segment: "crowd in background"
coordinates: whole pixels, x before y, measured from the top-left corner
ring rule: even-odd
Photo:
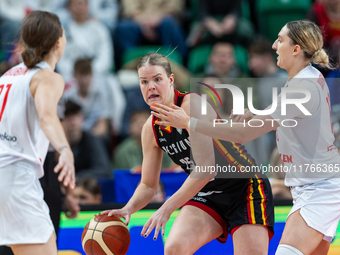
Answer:
[[[272,103],[272,87],[283,87],[287,78],[287,73],[276,66],[276,52],[271,48],[279,30],[274,34],[270,32],[270,17],[265,21],[265,15],[271,7],[275,14],[275,6],[288,2],[293,11],[284,10],[286,23],[297,17],[290,14],[296,10],[300,19],[308,18],[322,27],[325,43],[324,47],[330,55],[334,67],[339,62],[340,36],[340,0],[297,1],[301,3],[307,2],[307,6],[301,6],[294,1],[266,0],[105,0],[0,0],[0,70],[1,74],[20,62],[20,52],[19,35],[21,21],[30,12],[38,9],[56,13],[61,20],[67,40],[65,53],[55,69],[64,77],[66,87],[60,106],[64,112],[63,125],[74,155],[76,172],[79,187],[75,190],[74,195],[80,204],[101,202],[100,187],[95,183],[96,178],[113,178],[113,169],[130,169],[135,173],[140,173],[143,154],[141,146],[141,129],[150,112],[140,92],[136,67],[138,58],[149,52],[157,51],[169,57],[176,78],[175,83],[176,88],[183,91],[190,91],[190,78],[197,78],[203,83],[211,85],[225,83],[237,84],[245,92],[247,87],[253,87],[253,103],[255,108],[263,109]],[[258,165],[262,164],[281,165],[282,161],[275,147],[275,134],[267,134],[246,145],[247,150],[253,155]],[[340,146],[339,132],[340,134],[340,70],[337,66],[334,70],[320,70],[328,79],[331,97],[334,133],[336,137],[336,147]],[[283,183],[284,176],[271,175],[274,198],[290,199],[290,193]],[[232,97],[225,91],[221,91],[222,105],[216,105],[215,109],[228,115],[232,108]],[[179,171],[178,166],[174,165],[168,156],[164,153],[162,169]],[[285,24],[278,24],[279,28]]]

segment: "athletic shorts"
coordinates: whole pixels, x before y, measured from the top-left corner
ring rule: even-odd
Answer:
[[[43,191],[36,175],[36,171],[34,167],[27,163],[22,161],[0,168],[0,245],[31,244],[46,243],[54,232],[54,228],[49,215],[49,210],[43,198]]]
[[[294,204],[288,216],[288,217],[294,212],[300,209],[300,214],[306,222],[308,226],[324,234],[324,240],[331,242],[335,235],[339,223],[340,215],[340,178],[333,178],[319,181],[312,184],[308,184],[301,186],[290,187]]]
[[[228,233],[233,234],[240,226],[247,224],[260,224],[268,227],[269,231],[269,238],[273,237],[274,213],[274,204],[270,184],[268,180],[257,177],[249,179],[240,179],[237,189],[232,187],[221,190],[202,191],[195,195],[192,199],[187,202],[184,206],[189,205],[197,207],[203,210],[216,220],[222,227],[224,232],[217,240],[222,243],[225,243],[227,239]]]

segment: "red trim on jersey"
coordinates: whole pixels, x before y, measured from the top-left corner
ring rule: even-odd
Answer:
[[[194,201],[189,201],[182,206],[190,205],[198,208],[202,210],[208,214],[214,219],[215,219],[217,223],[219,223],[222,228],[223,229],[224,237],[219,236],[221,237],[216,238],[219,242],[224,243],[227,241],[228,233],[227,224],[226,222],[216,211],[204,204],[199,203]]]
[[[233,235],[235,232],[237,230],[244,225],[247,225],[245,224],[237,226],[233,228],[232,227],[231,233],[232,238],[233,236]],[[271,240],[274,235],[274,232],[268,227],[267,226],[268,231],[269,241]]]
[[[158,141],[155,128],[154,125],[155,125],[154,121],[155,123],[155,117],[153,114],[152,119],[152,128],[156,142],[160,149],[161,147]]]

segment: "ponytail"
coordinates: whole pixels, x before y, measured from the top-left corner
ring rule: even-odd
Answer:
[[[36,66],[38,63],[42,61],[42,56],[37,55],[36,50],[32,49],[31,49],[26,46],[24,51],[23,51],[21,55],[24,63],[28,68],[32,68]]]
[[[326,53],[324,49],[320,49],[313,54],[312,59],[313,63],[317,64],[323,67],[324,68],[333,69],[335,68],[331,66],[329,62],[329,57],[327,53]]]

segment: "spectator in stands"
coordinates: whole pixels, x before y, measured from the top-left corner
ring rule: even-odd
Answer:
[[[174,0],[170,1],[166,0],[122,0],[122,15],[123,19],[118,23],[115,35],[115,46],[117,57],[116,61],[121,61],[124,52],[137,46],[144,42],[151,43],[160,43],[165,46],[177,47],[177,48],[184,57],[187,53],[187,48],[185,42],[185,37],[180,25],[176,19],[183,14],[184,2],[183,0]]]
[[[92,135],[88,132],[82,130],[82,123],[84,119],[82,112],[81,106],[76,103],[71,101],[67,101],[65,105],[65,117],[63,123],[66,135],[70,144],[74,156],[76,176],[77,178],[84,177],[105,177],[112,178],[112,173],[109,158],[104,146],[98,138]]]
[[[328,50],[328,53],[332,62],[333,63],[337,63],[338,59],[338,53],[340,45],[340,1],[336,0],[320,0],[314,2],[307,16],[307,18],[314,22],[323,29],[321,29],[323,36],[324,44],[324,48]]]
[[[89,7],[89,16],[94,19],[96,19],[105,24],[108,29],[113,32],[116,26],[118,15],[119,8],[117,0],[87,0]],[[68,9],[69,1],[67,0],[56,0],[55,12],[59,17],[63,26],[66,26],[72,19],[72,17],[69,8]]]
[[[210,44],[215,43],[218,41],[227,41],[234,44],[241,44],[247,47],[255,35],[254,29],[248,20],[242,19],[241,14],[241,1],[229,0],[199,0],[199,23],[194,23],[189,39],[190,46],[194,46],[198,43],[206,43]]]
[[[288,75],[286,71],[277,67],[276,62],[276,54],[272,47],[272,43],[268,40],[264,38],[255,40],[250,46],[249,51],[249,60],[248,62],[250,71],[252,72],[253,76],[257,78],[256,81],[257,96],[258,94],[261,109],[265,109],[267,106],[272,104],[272,88],[275,87],[277,88],[277,95],[280,93],[281,89],[287,81]]]
[[[27,5],[25,0],[14,0],[10,1],[0,1],[0,51],[7,51],[12,49],[11,45],[17,38],[20,34],[20,28],[22,20],[26,16],[27,12]]]
[[[158,188],[154,196],[149,203],[161,203],[165,202],[166,198],[166,194],[163,182],[160,179],[159,183]]]
[[[143,159],[143,154],[141,142],[141,134],[142,128],[144,124],[150,115],[150,111],[141,110],[143,111],[135,111],[132,115],[130,119],[129,129],[129,133],[130,137],[126,138],[115,150],[113,156],[113,165],[114,169],[131,169],[135,172],[140,172]],[[162,169],[172,167],[172,161],[165,152],[163,154]]]
[[[93,74],[107,74],[111,69],[113,65],[113,49],[112,40],[108,28],[98,20],[90,18],[89,13],[89,6],[87,0],[69,0],[68,5],[69,10],[72,16],[72,20],[64,26],[67,43],[65,50],[65,53],[57,65],[57,70],[61,73],[65,80],[69,80],[72,76],[73,67],[78,58],[91,58],[93,61]]]
[[[233,84],[239,86],[242,90],[244,95],[248,94],[247,93],[247,87],[252,87],[255,85],[251,83],[251,80],[239,79],[240,78],[248,78],[247,74],[242,72],[237,63],[235,55],[235,50],[233,45],[229,43],[225,42],[217,42],[213,47],[211,53],[209,57],[209,62],[205,70],[205,76],[216,76],[220,78],[224,83],[226,82],[231,83],[235,82],[238,84]],[[255,90],[254,93],[253,100],[254,106],[258,106],[258,98]]]
[[[84,119],[82,126],[83,130],[91,132],[94,136],[103,137],[107,136],[109,131],[108,124],[108,120],[110,116],[110,106],[108,96],[109,91],[103,82],[103,80],[98,80],[99,76],[95,76],[97,80],[94,77],[92,70],[91,59],[78,59],[74,66],[74,80],[72,81],[76,84],[69,83],[70,88],[66,88],[64,95],[65,100],[72,100],[81,106]]]
[[[330,98],[331,106],[335,105],[339,105],[340,107],[340,56],[340,46],[338,49],[338,64],[337,69],[333,70],[329,72],[326,78],[328,87],[330,92]]]
[[[102,201],[102,195],[100,186],[96,178],[81,178],[77,181],[75,189],[71,192],[73,193],[71,194],[78,203],[79,205],[100,204]]]
[[[212,51],[209,57],[209,63],[205,71],[205,75],[215,75],[220,78],[229,78],[227,79],[233,78],[248,77],[242,73],[236,62],[234,46],[232,44],[224,42],[219,42],[213,45]]]

